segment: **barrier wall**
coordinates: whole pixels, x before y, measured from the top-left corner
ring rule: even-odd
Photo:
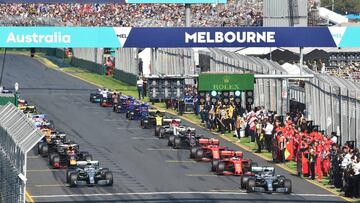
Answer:
[[[129,84],[135,85],[136,84],[137,76],[139,75],[138,58],[138,49],[134,48],[123,48],[121,49],[117,48],[115,54],[115,70],[114,77],[119,80],[125,82]]]

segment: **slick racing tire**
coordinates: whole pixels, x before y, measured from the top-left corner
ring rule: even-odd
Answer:
[[[54,166],[58,164],[59,167],[60,165],[60,157],[58,155],[54,155],[52,159],[52,164],[53,168],[57,168]]]
[[[106,171],[108,172],[105,172],[105,180],[108,180],[108,184],[106,185],[111,186],[113,185],[113,175],[110,171]]]
[[[52,165],[53,159],[53,157],[57,155],[56,153],[50,153],[49,158],[48,156],[49,164],[50,165]]]
[[[77,173],[75,172],[71,173],[70,174],[69,183],[70,187],[75,187],[78,185],[76,184],[77,178]]]
[[[155,137],[159,137],[161,126],[156,126],[155,131]]]
[[[192,147],[191,149],[190,147],[190,158],[195,158],[195,156],[197,149],[196,147]]]
[[[66,175],[66,183],[70,183],[70,178],[72,173],[76,173],[76,171],[72,169],[68,169],[70,170],[67,170]]]
[[[179,149],[181,146],[181,139],[179,137],[175,137],[174,142],[174,147],[175,149]]]
[[[248,193],[253,192],[253,187],[257,186],[256,185],[255,179],[253,178],[249,178],[247,182],[246,189]]]
[[[200,161],[203,157],[204,154],[203,149],[198,149],[195,154],[195,159],[198,161]]]
[[[223,173],[225,169],[225,163],[223,162],[219,162],[216,168],[216,173],[219,174],[223,174]]]
[[[247,185],[247,180],[248,182],[249,176],[247,175],[242,175],[240,178],[240,185],[241,189],[246,189]]]
[[[44,157],[48,156],[48,145],[44,143],[41,147],[40,149],[40,153],[42,157]]]
[[[45,144],[42,142],[40,143],[38,143],[37,146],[37,154],[41,155],[41,147]]]
[[[284,179],[284,183],[283,181],[284,187],[288,189],[287,193],[289,194],[292,193],[292,184],[290,179]]]
[[[175,142],[175,136],[174,135],[170,135],[168,139],[168,146],[173,146]]]
[[[216,171],[218,164],[219,164],[219,160],[215,159],[213,161],[212,159],[211,165],[212,163],[211,170],[212,171],[214,171],[212,172]]]
[[[160,128],[159,135],[160,140],[162,138],[164,138],[165,130],[162,128]]]

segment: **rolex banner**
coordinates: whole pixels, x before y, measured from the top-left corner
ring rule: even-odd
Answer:
[[[227,74],[207,73],[203,73],[199,75],[199,91],[214,91],[212,90],[219,91],[240,91],[253,90],[254,88],[254,75],[252,74]]]
[[[145,28],[115,27],[0,27],[0,47],[29,47],[40,48],[44,47],[59,48],[120,48],[124,47],[135,48],[161,48],[194,47],[339,47],[343,48],[352,47],[360,47],[360,27],[252,27],[209,27],[205,28],[199,27],[174,27],[170,28],[150,27]]]

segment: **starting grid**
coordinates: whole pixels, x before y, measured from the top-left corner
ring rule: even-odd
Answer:
[[[62,48],[66,47],[77,48],[174,48],[197,47],[337,47],[341,48],[360,47],[360,27],[216,27],[200,28],[182,27],[166,28],[154,27],[142,28],[138,27],[134,28],[128,27],[2,27],[0,30],[0,47],[9,48]]]

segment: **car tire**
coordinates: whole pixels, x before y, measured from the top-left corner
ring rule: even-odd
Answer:
[[[50,165],[52,165],[53,159],[53,157],[57,154],[55,153],[50,153],[49,158],[48,156],[49,164]]]
[[[159,137],[159,135],[161,127],[160,126],[156,126],[155,131],[155,137]]]
[[[219,174],[223,174],[223,173],[225,169],[225,163],[221,161],[220,161],[217,166],[216,169],[216,173]]]
[[[69,183],[70,187],[75,187],[78,185],[76,184],[77,178],[77,173],[75,172],[71,173],[70,172],[70,176]]]
[[[70,181],[70,176],[71,174],[77,172],[75,170],[69,169],[68,171],[67,169],[66,176],[66,183],[68,183],[69,185]]]
[[[53,166],[57,163],[59,163],[60,166],[60,157],[58,155],[54,155],[52,159],[52,165],[54,169],[55,167]]]
[[[248,182],[249,176],[247,175],[242,175],[240,178],[240,185],[241,189],[246,189],[247,185],[247,180]]]
[[[37,153],[37,154],[41,155],[41,149],[42,145],[46,144],[42,142],[41,142],[37,144],[37,151],[36,149]]]
[[[212,167],[211,165],[211,171],[215,172],[219,163],[219,160],[215,159],[214,160],[213,159],[211,163]]]
[[[177,137],[175,137],[174,142],[174,148],[177,149],[181,148],[181,138]]]
[[[160,128],[159,135],[160,140],[161,139],[165,137],[164,136],[165,132],[163,128]]]
[[[256,182],[254,178],[249,178],[247,181],[246,188],[248,193],[253,192],[253,189],[252,188],[256,186]]]
[[[287,193],[289,194],[292,193],[292,183],[290,179],[284,179],[284,183],[283,181],[284,187],[288,189]]]
[[[195,158],[198,162],[199,161],[203,158],[203,153],[204,153],[203,149],[198,149],[195,154]]]
[[[193,158],[191,159],[195,158],[195,156],[197,149],[196,147],[192,147],[191,149],[190,147],[190,158]]]
[[[48,155],[48,145],[44,143],[41,147],[40,150],[42,158],[43,157],[47,157]]]
[[[174,135],[170,135],[168,139],[168,146],[173,146],[175,142],[175,136]]]
[[[113,185],[113,175],[110,171],[106,171],[108,172],[105,172],[105,180],[108,180],[110,182],[106,185],[111,186]]]

